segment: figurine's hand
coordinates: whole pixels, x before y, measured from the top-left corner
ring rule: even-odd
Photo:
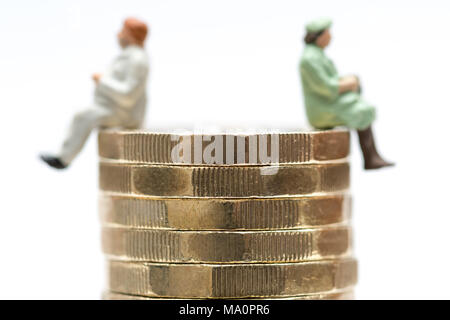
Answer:
[[[352,75],[351,77],[350,75],[351,81],[351,91],[358,92],[359,90],[360,83],[359,82],[359,78],[356,76]]]
[[[94,73],[92,76],[92,78],[96,84],[98,84],[102,75],[99,73]]]
[[[359,92],[360,92],[361,83],[359,77],[355,75],[352,75],[352,76],[355,80],[357,84],[357,86],[356,91]]]
[[[342,93],[350,91],[357,92],[358,92],[359,88],[359,79],[355,76],[347,76],[342,78],[341,78],[339,82],[339,92]]]

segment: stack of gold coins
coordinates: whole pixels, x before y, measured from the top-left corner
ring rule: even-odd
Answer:
[[[348,299],[352,297],[357,275],[357,266],[352,254],[352,236],[350,224],[349,167],[347,160],[349,149],[349,132],[344,130],[246,134],[239,133],[210,135],[189,133],[174,134],[131,131],[102,131],[99,135],[102,240],[103,250],[108,260],[108,287],[104,297],[108,299],[202,299],[215,298],[238,299],[246,298],[263,299]]]

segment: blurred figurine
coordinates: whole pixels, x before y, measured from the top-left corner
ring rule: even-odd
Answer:
[[[120,127],[130,129],[138,129],[142,124],[145,116],[146,100],[146,82],[148,74],[148,58],[143,46],[147,35],[148,29],[145,23],[133,18],[129,18],[124,21],[122,29],[118,34],[118,41],[123,50],[110,66],[104,74],[94,74],[92,78],[96,85],[93,104],[87,109],[75,115],[68,133],[59,152],[54,155],[40,155],[41,159],[53,168],[62,169],[67,167],[81,150],[92,130],[98,128]]]
[[[329,29],[332,23],[331,19],[318,19],[306,25],[305,48],[300,63],[300,72],[308,121],[317,129],[330,129],[337,126],[343,126],[357,130],[361,149],[363,154],[365,169],[375,169],[394,165],[384,160],[377,152],[371,126],[375,118],[375,108],[362,99],[360,95],[361,90],[359,80],[355,75],[340,77],[332,61],[325,55],[324,50],[329,44],[331,40]]]

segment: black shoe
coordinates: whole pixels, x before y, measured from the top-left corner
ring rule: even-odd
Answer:
[[[47,155],[40,155],[40,159],[45,162],[50,166],[56,169],[64,169],[68,167],[69,166],[65,164],[58,158],[53,156]]]

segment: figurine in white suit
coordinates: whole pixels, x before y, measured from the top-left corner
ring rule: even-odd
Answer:
[[[67,136],[59,152],[54,155],[41,155],[41,159],[52,167],[59,169],[66,168],[81,150],[92,130],[96,128],[105,128],[118,127],[130,129],[140,128],[144,119],[146,104],[146,85],[149,67],[147,55],[144,49],[144,44],[147,33],[147,27],[145,23],[133,18],[127,18],[124,23],[123,27],[118,36],[119,43],[123,50],[120,55],[116,58],[104,74],[94,74],[92,78],[95,82],[96,86],[93,103],[91,107],[75,115]]]

